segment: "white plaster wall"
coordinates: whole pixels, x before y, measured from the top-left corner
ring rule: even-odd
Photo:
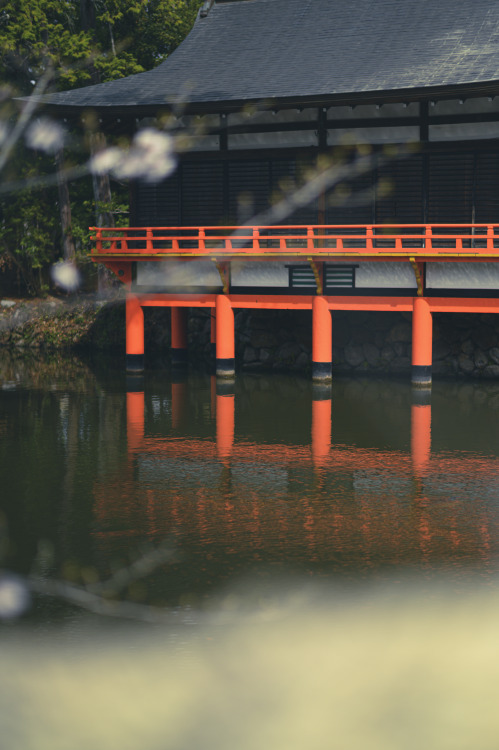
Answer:
[[[499,263],[490,263],[486,262],[482,263],[448,263],[427,263],[426,268],[426,285],[428,288],[461,289],[499,289]]]
[[[417,285],[413,268],[409,262],[360,262],[356,271],[356,288],[360,288],[364,287],[417,289]]]
[[[219,273],[214,262],[202,260],[182,261],[170,261],[146,261],[137,263],[137,271],[136,282],[139,287],[189,287],[196,286],[203,287],[207,286],[214,287],[222,285]]]
[[[231,283],[232,287],[243,286],[282,287],[287,287],[289,280],[289,272],[285,263],[275,262],[243,262],[237,261],[232,263],[231,268]]]

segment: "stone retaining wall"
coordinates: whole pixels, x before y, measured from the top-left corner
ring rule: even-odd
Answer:
[[[12,305],[0,307],[0,346],[56,349],[73,348],[125,351],[125,306],[122,298],[106,304],[87,298],[77,301],[52,300],[30,304],[18,302]],[[333,367],[335,373],[354,374],[371,373],[409,376],[411,360],[411,313],[345,312],[333,312]],[[238,310],[235,315],[236,339],[236,368],[251,371],[289,371],[306,373],[311,370],[312,311],[278,311]],[[438,376],[499,379],[499,314],[434,314],[433,373]],[[145,308],[145,331],[146,357],[152,352],[168,354],[170,343],[170,310],[166,308]],[[210,362],[210,310],[192,308],[189,313],[189,356],[192,362]]]
[[[333,366],[335,372],[349,374],[373,373],[380,374],[409,374],[411,363],[411,313],[333,312]],[[304,372],[310,371],[312,319],[310,311],[268,311],[240,310],[235,314],[236,340],[236,366],[245,370],[254,371],[271,369]],[[434,314],[433,374],[452,377],[499,378],[499,315],[487,314]],[[209,312],[191,310],[189,322],[191,358],[209,358],[209,341],[210,329]]]

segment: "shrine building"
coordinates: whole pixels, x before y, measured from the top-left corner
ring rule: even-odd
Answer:
[[[496,0],[357,0],[353,4],[333,0],[218,0],[204,3],[190,34],[168,59],[153,70],[118,80],[51,95],[46,101],[49,110],[74,122],[95,113],[105,134],[142,134],[142,145],[156,129],[170,138],[174,163],[166,178],[159,168],[131,181],[129,228],[97,227],[94,231],[93,260],[112,269],[127,287],[127,369],[138,372],[144,368],[144,306],[171,306],[173,361],[186,358],[188,308],[210,308],[218,377],[232,377],[235,368],[234,311],[240,308],[312,310],[312,375],[315,380],[331,380],[335,311],[344,310],[412,312],[412,381],[417,387],[431,384],[433,313],[499,313],[499,15]]]

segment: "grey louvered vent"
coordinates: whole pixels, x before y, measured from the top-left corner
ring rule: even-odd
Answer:
[[[353,265],[340,265],[336,266],[327,264],[325,267],[325,286],[326,290],[334,288],[355,288],[355,270],[357,266]]]
[[[297,266],[289,266],[289,286],[292,288],[316,288],[316,283],[314,274],[310,266]]]

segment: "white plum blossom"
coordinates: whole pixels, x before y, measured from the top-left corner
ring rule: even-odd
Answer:
[[[176,166],[176,161],[173,138],[167,134],[151,128],[147,128],[140,131],[136,134],[128,151],[122,150],[116,147],[107,148],[94,155],[89,163],[90,172],[100,174],[111,173],[120,179],[142,179],[149,182],[157,182],[162,180],[172,173]]]
[[[30,601],[30,595],[27,587],[21,578],[10,573],[0,574],[0,619],[12,619],[18,617],[28,608]]]
[[[67,261],[63,261],[52,266],[51,271],[51,276],[54,283],[58,286],[68,291],[75,291],[79,286],[81,281],[78,269],[74,263]]]
[[[0,145],[2,145],[8,137],[9,131],[8,127],[6,123],[2,121],[0,121]]]
[[[89,164],[89,168],[92,173],[99,174],[105,174],[117,168],[125,158],[124,152],[120,149],[116,147],[111,147],[102,150],[93,155]]]
[[[61,149],[64,145],[65,131],[63,127],[58,123],[48,119],[42,118],[32,123],[26,131],[26,143],[29,148],[46,152],[47,153],[54,153]]]

